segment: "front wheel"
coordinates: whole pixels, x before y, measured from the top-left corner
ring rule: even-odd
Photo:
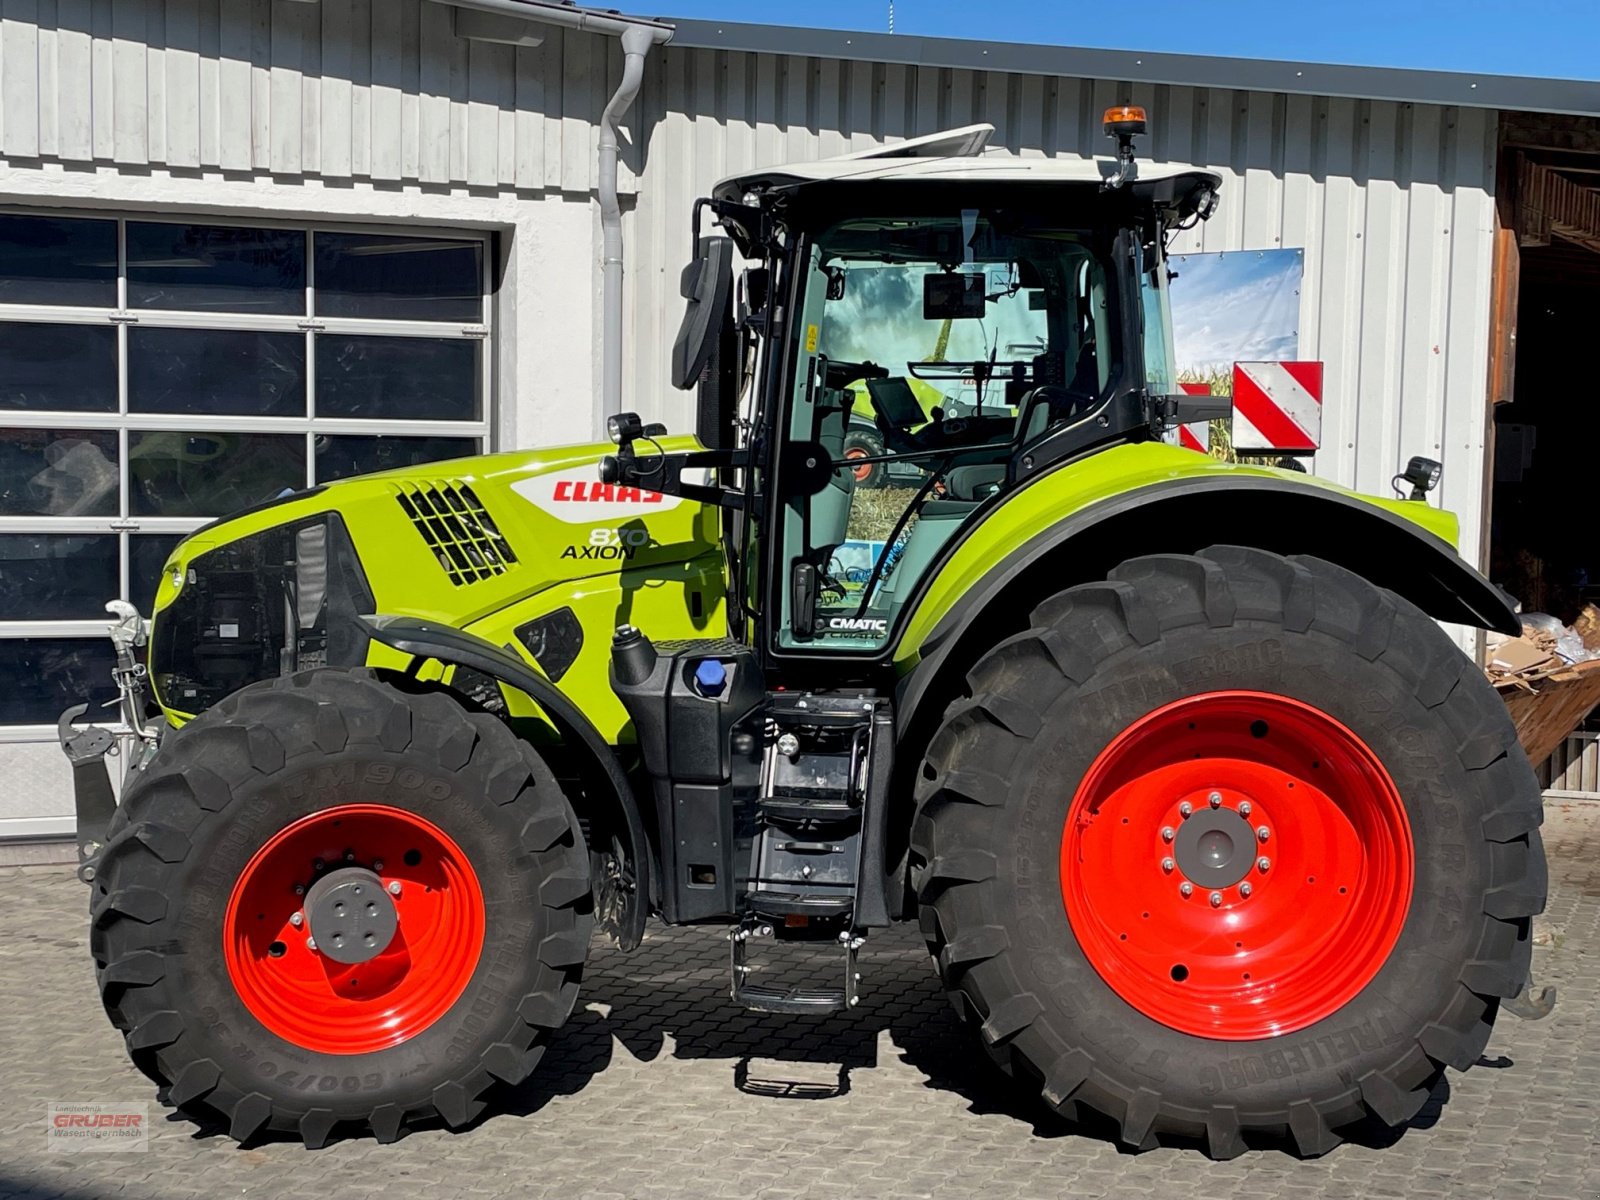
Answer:
[[[459,1126],[484,1111],[482,1095],[495,1081],[515,1084],[527,1077],[575,1002],[592,924],[588,860],[579,823],[547,766],[502,723],[439,692],[402,692],[364,671],[322,670],[253,684],[170,735],[155,759],[129,782],[95,879],[91,940],[103,1002],[137,1066],[165,1089],[164,1099],[205,1124],[221,1123],[238,1141],[279,1130],[319,1147],[340,1131],[393,1140],[409,1125],[437,1118]]]
[[[1406,601],[1324,561],[1218,546],[1197,556],[1151,556],[1122,563],[1106,582],[1075,587],[1036,608],[1028,631],[993,648],[969,675],[973,695],[953,705],[925,760],[912,852],[925,929],[948,988],[1002,1066],[1069,1116],[1090,1108],[1119,1122],[1123,1141],[1143,1148],[1167,1136],[1203,1139],[1218,1158],[1240,1153],[1249,1138],[1287,1135],[1303,1155],[1338,1145],[1341,1128],[1370,1116],[1394,1127],[1416,1115],[1445,1065],[1466,1069],[1481,1055],[1502,998],[1516,995],[1528,973],[1530,917],[1542,909],[1545,886],[1540,797],[1501,701],[1442,630]]]
[[[845,460],[854,461],[883,456],[886,452],[882,437],[874,427],[852,423],[847,430],[843,442],[842,452]],[[887,464],[882,462],[862,462],[850,468],[857,488],[876,489],[887,485]]]

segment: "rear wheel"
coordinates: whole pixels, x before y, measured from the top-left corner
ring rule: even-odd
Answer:
[[[1398,1126],[1416,1114],[1444,1066],[1470,1067],[1484,1048],[1501,999],[1516,994],[1528,972],[1529,921],[1545,898],[1539,795],[1502,704],[1443,631],[1408,603],[1326,562],[1221,546],[1197,556],[1156,556],[1124,562],[1105,583],[1075,587],[1035,609],[1030,630],[993,648],[969,674],[972,696],[953,705],[925,760],[912,859],[929,941],[951,993],[1002,1065],[1071,1117],[1090,1109],[1119,1121],[1125,1143],[1152,1146],[1164,1135],[1204,1139],[1214,1156],[1238,1154],[1250,1136],[1289,1136],[1303,1155],[1332,1149],[1342,1127],[1370,1116]]]
[[[317,671],[253,685],[171,734],[153,763],[129,784],[95,881],[92,940],[103,1001],[138,1066],[165,1088],[168,1101],[202,1121],[224,1123],[239,1141],[273,1129],[321,1146],[340,1129],[392,1140],[409,1124],[437,1118],[459,1126],[482,1112],[489,1085],[526,1079],[575,1001],[592,923],[587,855],[577,820],[545,764],[497,719],[467,711],[446,693],[402,693],[363,671]]]

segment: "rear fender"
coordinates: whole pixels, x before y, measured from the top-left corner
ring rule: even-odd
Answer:
[[[1287,555],[1304,554],[1326,559],[1406,598],[1434,619],[1515,634],[1521,631],[1511,598],[1466,563],[1445,539],[1388,505],[1276,471],[1265,474],[1211,474],[1160,481],[1129,490],[1070,513],[996,558],[962,587],[931,621],[920,607],[899,650],[904,673],[900,688],[899,719],[903,735],[930,696],[942,708],[952,672],[963,674],[985,647],[1020,628],[1033,606],[1045,597],[1078,583],[1103,579],[1122,560],[1150,553],[1193,553],[1215,544],[1243,545]],[[1416,508],[1448,529],[1449,515],[1416,503]],[[940,576],[958,567],[965,544],[945,563]],[[924,608],[940,594],[940,577],[922,597]],[[921,625],[927,632],[913,646],[906,644]],[[981,524],[970,541],[984,537]]]

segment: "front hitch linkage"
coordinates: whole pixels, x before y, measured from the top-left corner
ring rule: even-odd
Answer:
[[[116,737],[110,729],[95,724],[78,729],[73,726],[88,710],[88,704],[77,704],[64,711],[58,720],[57,739],[73,768],[78,876],[85,883],[92,883],[97,873],[96,863],[117,805],[105,757],[116,752]],[[118,599],[105,607],[117,619],[108,629],[117,657],[112,673],[119,695],[106,706],[119,705],[124,722],[143,751],[153,748],[160,735],[144,720],[144,683],[146,669],[138,653],[146,643],[146,625],[132,605]]]

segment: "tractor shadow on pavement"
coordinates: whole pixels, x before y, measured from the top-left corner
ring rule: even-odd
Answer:
[[[883,1066],[885,1030],[899,1059],[922,1074],[925,1087],[958,1093],[975,1115],[1002,1114],[1030,1125],[1038,1137],[1059,1137],[1082,1129],[1013,1094],[1012,1087],[958,1020],[942,991],[924,945],[913,925],[873,934],[860,960],[862,1004],[851,1012],[819,1017],[759,1013],[738,1007],[728,995],[729,961],[726,932],[711,928],[668,929],[653,923],[640,950],[626,956],[598,938],[592,946],[578,1005],[528,1082],[502,1095],[494,1111],[532,1115],[556,1097],[574,1094],[612,1066],[618,1044],[634,1059],[649,1063],[665,1052],[680,1060],[712,1059],[729,1061],[729,1089],[754,1097],[822,1102],[849,1094],[855,1073]],[[832,944],[766,942],[750,957],[766,983],[786,980],[829,983],[844,959]]]
[[[822,1017],[798,1017],[751,1012],[734,1004],[728,994],[728,950],[725,931],[709,928],[667,929],[653,923],[639,952],[625,956],[597,938],[592,950],[576,1012],[555,1038],[532,1079],[501,1097],[488,1114],[532,1115],[557,1097],[576,1094],[613,1067],[618,1046],[634,1059],[649,1064],[665,1052],[680,1060],[728,1060],[730,1091],[769,1100],[823,1102],[848,1095],[857,1074],[886,1067],[886,1052],[921,1074],[923,1087],[957,1094],[973,1117],[1000,1115],[1022,1123],[1039,1139],[1081,1136],[1115,1145],[1121,1154],[1137,1153],[1117,1141],[1117,1125],[1106,1119],[1071,1121],[1050,1112],[1007,1079],[957,1018],[938,981],[917,928],[907,925],[873,935],[861,957],[862,1003],[853,1012]],[[789,979],[823,983],[842,962],[831,945],[766,943],[751,955],[768,982]],[[1433,1126],[1451,1090],[1442,1079],[1419,1114],[1403,1130],[1358,1126],[1345,1131],[1347,1142],[1371,1148],[1390,1147],[1409,1129]],[[1268,1142],[1257,1148],[1293,1151],[1288,1145]]]

